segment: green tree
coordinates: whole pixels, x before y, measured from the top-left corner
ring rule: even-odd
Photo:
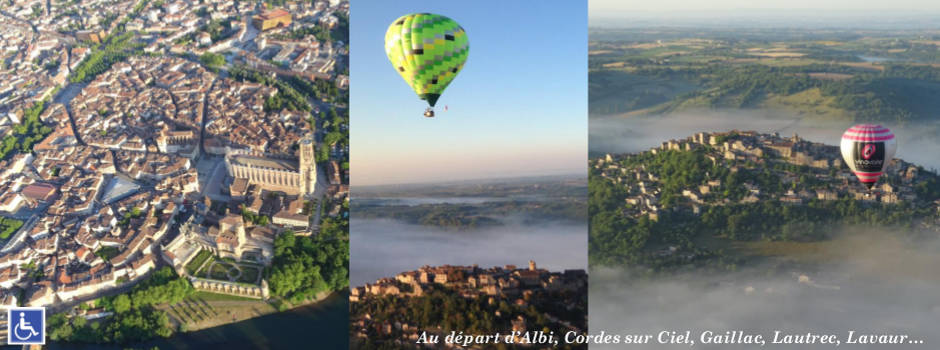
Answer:
[[[226,63],[225,57],[223,55],[210,52],[206,52],[199,57],[200,62],[209,67],[214,68],[218,68]]]
[[[113,300],[112,305],[116,313],[123,313],[127,311],[131,308],[131,302],[129,298],[126,294],[120,294]]]

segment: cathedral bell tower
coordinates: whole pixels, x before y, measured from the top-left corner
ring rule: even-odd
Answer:
[[[312,133],[301,139],[299,147],[299,167],[301,184],[300,193],[305,196],[313,194],[316,184],[317,177],[316,162],[314,150],[314,144],[315,144]]]

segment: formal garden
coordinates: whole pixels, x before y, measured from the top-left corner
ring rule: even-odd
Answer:
[[[249,262],[239,262],[229,257],[225,258],[220,258],[213,255],[209,250],[202,250],[185,266],[188,273],[196,277],[208,279],[255,285],[260,285],[262,276],[263,265]]]

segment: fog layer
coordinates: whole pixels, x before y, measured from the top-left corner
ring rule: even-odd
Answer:
[[[531,259],[536,261],[538,265],[553,270],[579,268],[584,270],[587,266],[587,224],[576,225],[553,222],[539,225],[526,225],[521,218],[506,218],[506,225],[482,229],[457,231],[425,226],[407,224],[391,219],[354,219],[350,220],[350,279],[351,286],[359,286],[382,277],[391,277],[400,272],[415,270],[424,265],[478,265],[488,267],[512,264],[523,266]]]
[[[708,345],[698,343],[697,335],[706,330],[721,334],[727,331],[741,331],[763,335],[770,349],[832,349],[834,345],[770,345],[774,331],[779,330],[787,334],[834,334],[842,338],[840,349],[936,349],[940,341],[937,331],[940,323],[940,245],[935,233],[920,233],[917,240],[893,230],[847,230],[837,244],[817,253],[824,263],[773,273],[765,266],[751,266],[735,272],[704,275],[700,274],[652,278],[642,278],[624,269],[593,268],[590,277],[590,333],[640,334],[649,333],[655,335],[662,330],[691,331],[696,341],[694,349],[753,349],[757,346]],[[905,334],[914,339],[925,340],[923,344],[883,345],[845,344],[847,332],[854,330],[858,334]],[[653,343],[627,347],[631,349],[689,349],[689,345],[665,345]],[[593,345],[591,349],[625,348],[621,345]]]

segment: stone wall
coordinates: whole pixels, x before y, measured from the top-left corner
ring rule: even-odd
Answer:
[[[268,294],[267,283],[264,283],[260,286],[250,286],[229,282],[216,280],[212,280],[194,277],[190,277],[190,280],[195,289],[216,293],[225,294],[249,298],[266,299]]]

